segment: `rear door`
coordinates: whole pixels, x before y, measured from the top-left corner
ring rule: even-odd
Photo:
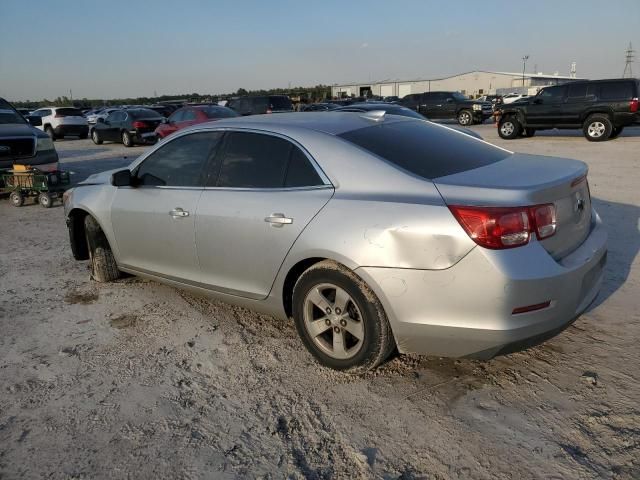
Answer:
[[[111,218],[119,254],[119,262],[123,267],[189,283],[197,282],[200,273],[195,248],[195,233],[196,207],[203,190],[205,165],[223,134],[214,132],[199,132],[181,136],[169,141],[151,154],[133,170],[138,186],[118,188],[111,209]]]
[[[234,131],[226,134],[224,144],[209,170],[207,185],[199,201],[196,218],[196,245],[201,268],[201,282],[218,291],[245,297],[259,299],[267,296],[282,262],[296,239],[311,219],[327,202],[333,194],[333,187],[325,181],[312,160],[301,148],[285,138],[265,133]]]
[[[588,111],[590,106],[596,102],[596,85],[587,83],[568,84],[567,94],[567,98],[562,107],[563,112],[561,125],[578,127],[581,126],[586,111]]]

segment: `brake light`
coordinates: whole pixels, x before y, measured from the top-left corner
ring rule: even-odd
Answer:
[[[639,99],[637,98],[635,98],[630,101],[630,111],[631,113],[635,113],[639,111]]]
[[[273,113],[272,108],[269,108],[266,110],[266,114],[271,114]]]
[[[556,213],[554,204],[545,204],[528,207],[483,207],[449,206],[450,210],[472,240],[481,246],[491,249],[505,249],[517,247],[527,244],[534,232],[539,240],[545,239],[556,233]]]
[[[132,124],[133,128],[139,129],[140,128],[149,128],[149,126],[146,122],[140,121],[134,121]]]

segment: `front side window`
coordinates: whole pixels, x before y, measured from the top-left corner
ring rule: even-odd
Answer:
[[[248,188],[270,188],[299,187],[321,185],[322,181],[307,158],[298,147],[286,140],[275,136],[256,133],[233,132],[228,134],[222,156],[219,176],[215,185],[219,187]]]
[[[568,98],[573,100],[585,98],[587,94],[587,83],[577,84],[569,85],[568,90]]]
[[[544,103],[558,103],[563,100],[566,87],[552,87],[543,89],[540,93],[538,97],[544,101]]]
[[[222,132],[200,132],[179,137],[161,147],[144,160],[141,165],[136,169],[137,185],[148,186],[199,187],[204,185],[203,177],[203,169],[212,152],[222,137]]]
[[[186,110],[184,113],[183,119],[181,120],[186,121],[192,121],[196,119],[196,115],[194,111],[192,110]]]
[[[183,121],[185,111],[181,109],[181,110],[176,111],[175,113],[170,116],[169,121],[170,123],[174,123]]]

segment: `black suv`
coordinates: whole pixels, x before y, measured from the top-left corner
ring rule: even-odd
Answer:
[[[430,119],[456,119],[461,126],[469,126],[475,123],[481,123],[492,116],[493,112],[491,102],[476,101],[470,99],[458,92],[428,92],[424,93],[406,95],[398,103],[408,108],[415,110]]]
[[[14,163],[31,165],[42,170],[50,171],[58,169],[58,155],[50,138],[45,132],[33,127],[43,125],[40,117],[24,117],[19,113],[4,99],[0,98],[0,169],[10,169]]]
[[[249,96],[237,98],[230,101],[227,106],[235,111],[240,115],[245,116],[250,115],[289,112],[293,112],[293,106],[289,97],[282,95],[271,95],[269,96]]]
[[[500,106],[497,113],[500,115],[498,132],[502,139],[513,139],[519,136],[533,136],[535,131],[554,128],[563,129],[571,129],[582,128],[585,137],[590,141],[602,141],[617,137],[622,131],[624,127],[640,121],[639,105],[640,81],[636,79],[615,79],[610,80],[580,81],[541,89],[536,96]]]

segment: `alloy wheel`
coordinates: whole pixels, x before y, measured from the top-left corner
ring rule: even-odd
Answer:
[[[355,356],[362,347],[365,335],[364,323],[360,310],[350,295],[343,289],[331,283],[324,283],[315,286],[308,292],[304,300],[304,325],[312,340],[319,349],[329,356],[336,359],[349,359]]]
[[[505,121],[500,128],[503,135],[508,136],[512,135],[515,129],[515,127],[513,123],[509,121]]]
[[[597,121],[592,123],[588,126],[588,134],[593,138],[599,138],[605,133],[606,129],[605,125],[601,122]]]

